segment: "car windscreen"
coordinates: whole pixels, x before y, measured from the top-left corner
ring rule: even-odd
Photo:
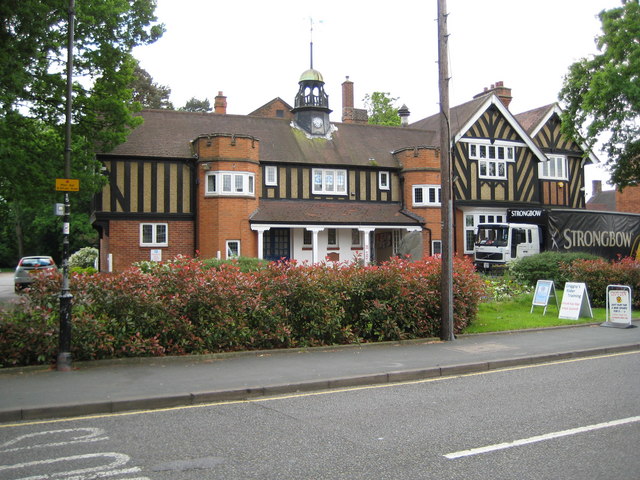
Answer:
[[[508,227],[504,226],[485,226],[479,225],[476,237],[476,245],[480,245],[507,246],[508,242]]]

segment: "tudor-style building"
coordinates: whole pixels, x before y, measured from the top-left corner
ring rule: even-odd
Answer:
[[[214,113],[192,113],[164,110],[143,110],[144,123],[130,134],[127,142],[100,156],[110,181],[95,201],[94,225],[100,232],[100,270],[121,270],[137,260],[166,260],[178,255],[227,258],[240,255],[270,259],[292,258],[301,261],[383,261],[399,253],[411,253],[415,258],[440,253],[440,163],[437,115],[400,128],[366,124],[366,111],[354,108],[352,81],[342,83],[342,123],[329,122],[329,101],[321,74],[313,68],[302,73],[293,108],[278,97],[248,115],[228,115],[222,91],[216,98]],[[583,208],[584,164],[581,147],[562,139],[556,105],[515,116],[508,109],[510,90],[500,85],[451,110],[456,246],[457,255],[471,253],[475,225],[481,222],[506,220],[506,208],[537,207]]]

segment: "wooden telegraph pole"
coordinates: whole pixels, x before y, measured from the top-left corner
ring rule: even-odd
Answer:
[[[453,331],[453,252],[454,248],[453,235],[453,198],[451,156],[451,138],[449,116],[449,101],[448,44],[446,0],[438,0],[438,46],[440,117],[441,186],[442,248],[441,303],[442,307],[441,318],[441,340],[450,341],[455,339]]]

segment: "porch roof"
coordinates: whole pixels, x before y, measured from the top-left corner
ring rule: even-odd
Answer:
[[[250,216],[250,224],[278,224],[289,225],[293,224],[306,225],[346,225],[355,226],[359,225],[402,226],[418,227],[424,223],[424,219],[403,209],[399,203],[385,203],[342,201],[338,202],[275,200],[264,199],[260,201],[259,208]]]

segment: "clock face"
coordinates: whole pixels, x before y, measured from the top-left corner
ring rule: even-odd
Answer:
[[[323,119],[320,117],[314,117],[312,121],[314,127],[317,128],[321,128],[323,125]]]

